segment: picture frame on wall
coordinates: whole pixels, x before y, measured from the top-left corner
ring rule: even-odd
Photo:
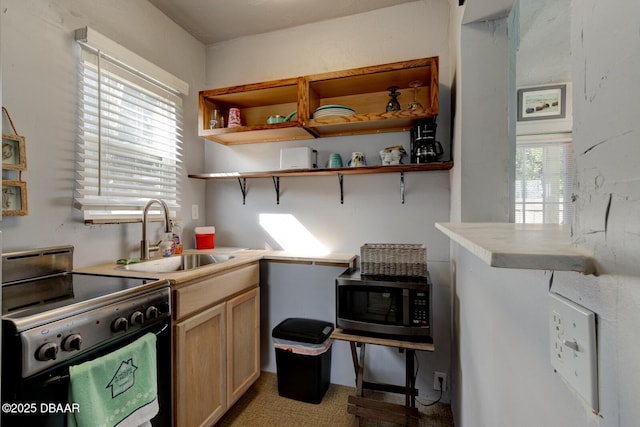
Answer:
[[[25,137],[13,134],[8,134],[2,133],[2,169],[5,170],[20,170],[18,171],[26,170],[26,150]]]
[[[521,122],[524,121],[547,120],[552,119],[565,119],[567,112],[567,84],[554,85],[526,88],[522,88],[517,91],[518,103],[518,108],[517,121]]]
[[[2,216],[23,216],[28,214],[27,191],[26,182],[20,181],[16,181],[2,180]]]

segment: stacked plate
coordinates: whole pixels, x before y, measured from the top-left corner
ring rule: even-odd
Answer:
[[[335,105],[326,105],[318,108],[314,111],[313,118],[315,119],[323,117],[332,116],[351,116],[356,114],[354,109],[345,106]]]

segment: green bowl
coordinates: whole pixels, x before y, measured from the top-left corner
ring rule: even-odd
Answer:
[[[271,115],[273,116],[269,116],[267,120],[267,124],[272,124],[285,122],[286,120],[286,118],[280,115]]]

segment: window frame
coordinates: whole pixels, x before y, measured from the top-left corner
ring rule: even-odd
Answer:
[[[180,208],[180,190],[183,142],[182,131],[182,95],[188,95],[188,84],[91,29],[85,26],[75,31],[79,47],[79,101],[80,118],[76,156],[76,185],[73,206],[83,211],[84,222],[115,223],[141,221],[143,207],[150,198],[163,198],[170,207],[173,217]],[[102,177],[104,168],[108,179]],[[111,192],[102,189],[110,187]]]
[[[545,165],[548,165],[551,158],[544,153],[542,158],[543,166],[541,178],[541,185],[542,197],[540,202],[527,202],[525,183],[519,191],[517,187],[518,183],[526,182],[526,175],[518,176],[519,171],[514,166],[514,223],[551,223],[570,224],[572,220],[573,207],[572,203],[573,179],[574,169],[572,147],[572,133],[570,132],[532,135],[520,135],[516,137],[516,154],[515,164],[519,149],[536,148],[548,149],[564,146],[565,150],[563,158],[555,159],[559,161],[563,161],[565,166],[564,170],[545,173]],[[558,177],[563,180],[563,202],[548,201],[548,195],[549,177]],[[542,221],[526,221],[528,211],[532,212],[526,206],[541,205]],[[561,205],[563,210],[559,221],[548,221],[547,214],[547,207]],[[518,217],[518,207],[521,212],[521,218]],[[517,195],[524,193],[521,197]]]

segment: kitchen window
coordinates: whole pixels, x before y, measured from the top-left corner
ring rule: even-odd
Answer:
[[[523,223],[571,224],[572,219],[572,203],[571,199],[573,178],[573,167],[571,137],[571,133],[559,133],[561,134],[521,135],[516,138],[515,192],[515,223]]]
[[[180,207],[179,186],[182,164],[182,95],[188,91],[186,84],[90,29],[84,28],[76,31],[76,39],[80,42],[79,93],[79,131],[77,149],[75,206],[83,211],[85,222],[109,222],[138,220],[147,201],[152,198],[163,199],[172,211],[172,217]]]

